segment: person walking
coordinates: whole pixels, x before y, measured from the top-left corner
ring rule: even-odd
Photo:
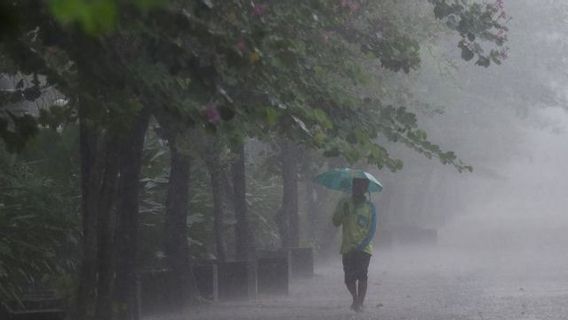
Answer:
[[[368,269],[373,250],[373,241],[376,232],[377,218],[375,207],[366,197],[369,186],[369,180],[362,178],[354,178],[352,181],[352,192],[351,196],[340,200],[333,215],[333,224],[337,227],[342,227],[342,239],[340,252],[342,256],[342,263],[345,276],[344,278],[345,284],[353,300],[351,309],[357,312],[363,311],[363,309],[367,288]]]

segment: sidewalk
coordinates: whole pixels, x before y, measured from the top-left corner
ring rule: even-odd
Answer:
[[[487,256],[465,254],[458,252],[444,252],[435,249],[376,254],[371,264],[369,279],[369,291],[364,314],[357,314],[349,310],[350,297],[343,285],[343,281],[339,259],[317,269],[317,276],[312,279],[294,282],[289,297],[260,297],[256,301],[228,303],[218,303],[190,309],[184,315],[168,315],[150,320],[183,320],[187,319],[208,320],[269,320],[300,319],[333,320],[356,319],[406,320],[419,319],[423,320],[498,319],[516,320],[521,319],[549,319],[553,320],[568,319],[568,269],[561,265],[557,255],[551,256],[549,260],[533,266],[527,265],[524,258],[512,256],[507,258],[508,262],[496,261],[492,254]]]

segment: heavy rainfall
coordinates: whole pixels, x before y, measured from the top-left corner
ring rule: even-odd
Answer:
[[[1,0],[0,5],[0,319],[138,320],[227,319],[568,319],[568,204],[566,176],[568,127],[568,2],[559,0]]]

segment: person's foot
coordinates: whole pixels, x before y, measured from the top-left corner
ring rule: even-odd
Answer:
[[[358,305],[355,301],[351,304],[350,309],[356,312],[358,312]]]
[[[358,313],[360,313],[364,311],[364,306],[361,304],[355,302],[354,301],[350,307],[350,309]]]

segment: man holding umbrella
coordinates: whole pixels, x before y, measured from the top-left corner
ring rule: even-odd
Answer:
[[[367,289],[367,276],[370,259],[373,251],[372,242],[375,236],[377,220],[375,206],[366,198],[366,193],[374,191],[381,191],[383,187],[377,179],[364,170],[344,169],[334,169],[318,176],[315,181],[331,189],[347,192],[351,190],[351,196],[340,199],[333,216],[333,224],[337,227],[342,226],[342,237],[341,250],[343,267],[345,275],[345,284],[353,299],[351,309],[358,312],[362,311]]]
[[[367,274],[372,252],[372,241],[374,237],[376,229],[376,213],[373,204],[367,200],[365,195],[368,189],[369,180],[361,178],[354,178],[352,184],[352,194],[350,198],[346,198],[340,201],[333,216],[333,222],[336,227],[342,226],[342,236],[341,251],[346,286],[353,298],[352,309],[358,312],[362,310],[367,288]]]

